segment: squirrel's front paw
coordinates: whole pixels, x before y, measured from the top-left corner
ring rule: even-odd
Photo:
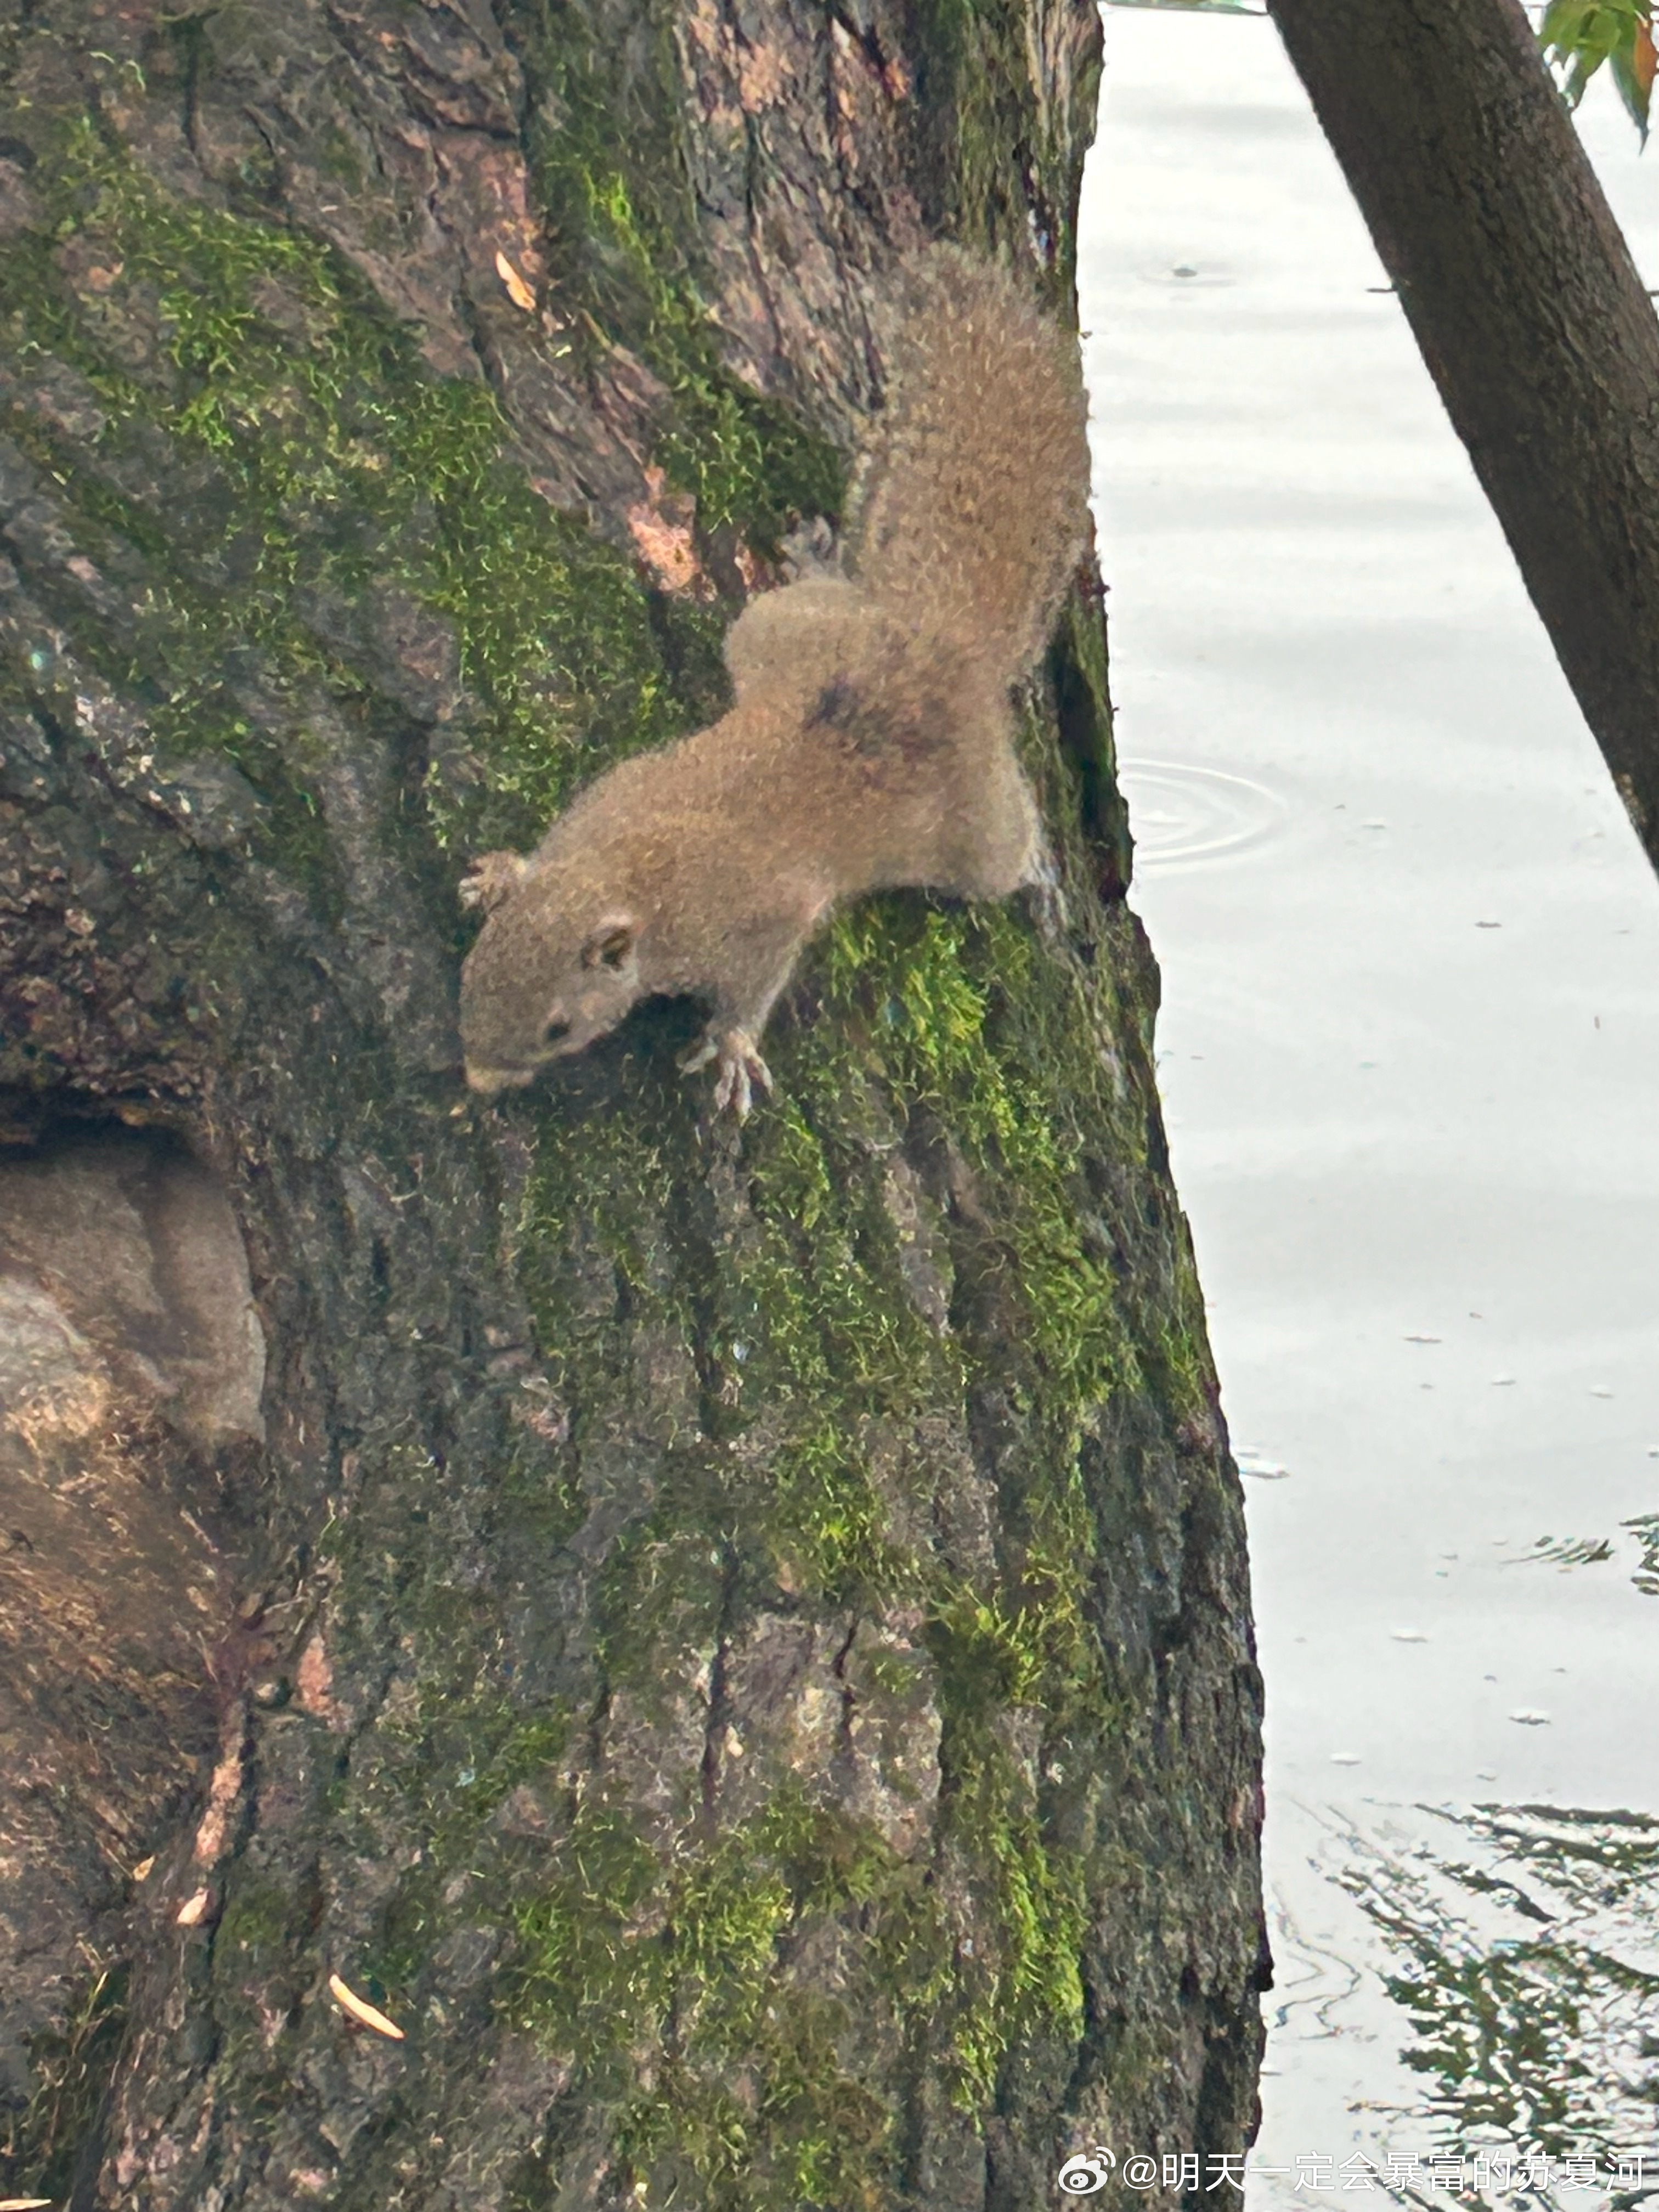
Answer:
[[[838,576],[842,573],[835,530],[826,518],[817,514],[800,523],[780,540],[779,548],[782,573],[787,584],[811,577]]]
[[[521,882],[528,866],[525,856],[508,851],[497,851],[478,856],[471,864],[471,872],[458,888],[461,904],[481,908],[487,914],[499,905]]]
[[[769,1092],[773,1087],[773,1077],[747,1031],[733,1029],[716,1033],[712,1031],[679,1064],[682,1073],[694,1073],[713,1060],[717,1062],[717,1079],[714,1093],[714,1108],[716,1114],[730,1109],[740,1122],[747,1118],[752,1105],[752,1085]]]

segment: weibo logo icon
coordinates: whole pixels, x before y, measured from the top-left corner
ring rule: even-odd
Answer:
[[[1059,2171],[1057,2180],[1060,2189],[1066,2194],[1079,2196],[1095,2193],[1106,2186],[1115,2160],[1110,2150],[1097,2147],[1091,2153],[1079,2153],[1068,2159]]]

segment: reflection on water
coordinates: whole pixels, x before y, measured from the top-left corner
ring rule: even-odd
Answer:
[[[1269,2079],[1304,2069],[1319,2053],[1373,2051],[1361,2067],[1371,2093],[1346,2097],[1371,2192],[1426,2208],[1447,2203],[1577,2211],[1590,2201],[1624,2212],[1659,2194],[1659,1813],[1545,1804],[1385,1807],[1373,1802],[1354,1814],[1297,1804],[1291,1812],[1305,1866],[1328,1896],[1351,1899],[1358,1917],[1326,1916],[1307,1887],[1275,1906],[1278,1992],[1270,2014]],[[1613,1552],[1610,1538],[1539,1538],[1530,1563],[1604,1564]],[[1251,2190],[1255,2203],[1304,2203],[1343,2187],[1334,2160],[1330,2173],[1299,2178],[1292,2197],[1265,2171]],[[1637,1588],[1659,1595],[1655,1572],[1659,1516],[1628,1525],[1638,1537]],[[1441,2159],[1458,2161],[1459,2182],[1433,2177]],[[1399,2054],[1392,2069],[1378,2063],[1383,2049]]]
[[[1266,785],[1238,775],[1186,763],[1129,758],[1119,763],[1120,781],[1129,806],[1138,874],[1207,862],[1258,849],[1289,820],[1286,803]]]
[[[1413,1838],[1333,1819],[1328,1830],[1338,1849],[1326,1874],[1362,1907],[1392,1961],[1382,1987],[1410,2021],[1404,2064],[1425,2078],[1428,2092],[1413,2122],[1448,2150],[1559,2161],[1589,2158],[1604,2175],[1659,2139],[1659,1814],[1533,1805],[1414,1810],[1428,1828]],[[1612,1555],[1609,1538],[1544,1538],[1533,1547],[1533,1559],[1598,1565]],[[1632,1523],[1643,1552],[1636,1586],[1655,1595],[1653,1547],[1659,1518]],[[1659,2159],[1653,2159],[1650,2185],[1626,2193],[1627,2203],[1659,2191]]]
[[[1335,1877],[1371,1917],[1399,1961],[1388,1993],[1409,2013],[1415,2035],[1405,2059],[1430,2085],[1425,2108],[1436,2137],[1456,2149],[1498,2145],[1558,2160],[1589,2154],[1609,2167],[1634,2145],[1652,2142],[1659,2092],[1659,2041],[1653,2034],[1659,1985],[1659,1818],[1648,1814],[1533,1806],[1439,1814],[1447,1841],[1402,1849],[1351,1830],[1347,1863]]]
[[[1274,1899],[1276,1990],[1269,2009],[1268,2083],[1305,2090],[1319,2078],[1311,2110],[1344,2105],[1352,2124],[1348,2161],[1368,2179],[1343,2182],[1342,2144],[1324,2158],[1298,2157],[1292,2169],[1265,2161],[1251,2170],[1250,2202],[1278,2208],[1364,2187],[1402,2204],[1555,2208],[1577,2212],[1592,2204],[1625,2212],[1659,2195],[1659,1813],[1534,1803],[1460,1807],[1370,1802],[1352,1811],[1281,1802],[1276,1819],[1308,1875]],[[1541,1536],[1520,1564],[1602,1565],[1613,1555],[1611,1538]],[[1659,1595],[1659,1515],[1626,1522],[1637,1539],[1636,1588]]]
[[[1358,1905],[1370,1939],[1298,1923],[1280,1904],[1275,1943],[1280,1971],[1268,2073],[1295,2072],[1321,2046],[1371,2045],[1366,2094],[1346,2098],[1357,2164],[1368,2168],[1369,2191],[1402,2203],[1577,2207],[1612,2198],[1616,2212],[1659,2191],[1659,1815],[1529,1805],[1457,1810],[1422,1807],[1376,1808],[1357,1818],[1297,1808],[1308,1826],[1308,1864]],[[1343,2192],[1340,2143],[1320,2173],[1307,2159],[1294,2188],[1270,2167],[1252,2172],[1255,2201],[1289,2205]],[[1437,2160],[1461,2160],[1462,2185],[1434,2179]],[[1379,2063],[1388,2047],[1400,2051],[1405,2073]]]

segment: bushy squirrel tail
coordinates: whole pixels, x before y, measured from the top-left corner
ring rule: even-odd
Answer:
[[[942,631],[998,665],[1009,684],[1027,674],[1045,646],[1061,598],[1087,541],[1089,468],[1083,383],[1076,337],[1044,315],[1012,274],[950,246],[933,246],[903,270],[884,404],[853,485],[846,531],[854,574],[880,605],[921,630]]]

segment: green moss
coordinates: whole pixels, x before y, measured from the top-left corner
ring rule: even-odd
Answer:
[[[560,1872],[518,1916],[522,1951],[514,2006],[521,2021],[585,2070],[591,2095],[625,2101],[619,2144],[637,2172],[666,2194],[678,2176],[695,2176],[699,2201],[713,2212],[817,2203],[888,2203],[896,2158],[895,2118],[860,2073],[884,2044],[932,2048],[964,2110],[984,2106],[1010,2045],[1033,2031],[1075,2034],[1083,2010],[1078,1964],[1086,1915],[1081,1861],[1044,1843],[1028,1789],[988,1739],[956,1786],[955,1813],[984,1838],[975,1880],[993,1882],[1002,1928],[999,1942],[968,1956],[928,1865],[903,1860],[870,1832],[784,1788],[764,1811],[668,1867],[623,1814],[584,1808],[560,1853]],[[836,1998],[796,1980],[791,1962],[811,1948],[839,1942],[847,1977]],[[632,2078],[632,2055],[644,2048],[664,2052],[648,2091]]]
[[[259,1967],[267,1954],[283,1952],[308,1917],[311,1901],[296,1895],[289,1886],[268,1877],[246,1875],[228,1894],[214,1937],[217,1949],[247,1971]]]
[[[28,2054],[34,2086],[29,2105],[11,2128],[0,2118],[0,2185],[31,2195],[66,2197],[77,2180],[79,2166],[88,2142],[95,2140],[108,2084],[119,2053],[127,2014],[128,1968],[97,1966],[87,1972],[69,2003],[63,2029],[30,2038]]]
[[[213,1936],[213,1961],[219,1984],[215,2023],[221,2051],[234,2054],[242,2108],[278,2111],[291,2093],[289,2072],[293,2027],[315,1985],[318,1962],[310,1943],[319,1909],[313,1873],[298,1881],[278,1879],[258,1862],[240,1868],[237,1880],[227,1888],[222,1913]],[[356,1986],[366,1988],[367,1978],[356,1960],[346,1968]]]
[[[559,305],[577,349],[617,339],[641,355],[666,386],[653,455],[673,485],[694,494],[702,529],[733,528],[769,554],[788,524],[801,516],[839,513],[845,466],[835,446],[726,370],[697,282],[698,225],[678,146],[664,143],[661,117],[679,112],[680,76],[665,10],[646,15],[617,52],[599,46],[591,17],[556,0],[536,0],[526,9],[523,54],[538,126],[530,138],[532,161],[545,211]],[[634,133],[617,123],[632,111],[650,113],[650,126]],[[653,99],[632,72],[664,88]]]
[[[34,459],[50,471],[88,554],[118,579],[127,548],[143,556],[149,589],[135,629],[103,629],[76,608],[76,633],[113,684],[136,687],[164,751],[224,750],[276,806],[283,840],[301,830],[309,793],[303,684],[323,682],[347,715],[364,711],[371,679],[304,619],[308,594],[349,602],[370,580],[402,584],[454,623],[475,715],[465,732],[470,771],[428,781],[426,817],[440,845],[459,848],[532,838],[593,766],[676,733],[719,683],[716,611],[684,608],[656,616],[630,565],[574,517],[552,511],[503,453],[506,426],[483,383],[432,378],[413,343],[327,246],[277,224],[171,198],[82,128],[42,189],[55,201],[58,230],[13,240],[7,255],[8,341],[25,381],[45,359],[67,362],[89,381],[107,420],[91,443],[18,406],[13,417]],[[295,690],[292,726],[278,741],[252,728],[226,672],[252,647]],[[781,419],[755,417],[728,459],[724,507],[733,511],[738,477],[758,483],[793,434]],[[66,235],[95,248],[102,292],[71,289],[54,256]],[[156,425],[173,441],[161,477],[149,438]]]
[[[929,228],[1023,252],[1035,242],[1054,267],[1056,298],[1070,299],[1075,265],[1077,195],[1097,103],[1100,56],[1098,43],[1083,58],[1070,106],[1036,104],[1030,98],[1029,16],[1016,0],[922,0],[913,17],[918,48],[918,77],[927,88],[919,109],[923,142],[915,157]]]
[[[1073,599],[1050,657],[1062,757],[1074,787],[1079,848],[1073,855],[1105,899],[1118,899],[1129,884],[1133,852],[1127,805],[1119,788],[1109,692],[1106,629],[1095,606]]]
[[[414,1627],[408,1638],[422,1693],[412,1710],[394,1707],[354,1766],[349,1819],[357,1825],[353,1844],[373,1856],[377,1823],[395,1806],[403,1808],[424,1840],[423,1856],[440,1878],[471,1864],[501,1804],[523,1784],[550,1787],[571,1733],[572,1715],[558,1698],[526,1706],[517,1702],[495,1657],[500,1637],[492,1607],[472,1593],[431,1586],[401,1590],[398,1612]]]
[[[644,1322],[688,1324],[693,1318],[690,1295],[662,1239],[662,1224],[676,1217],[677,1157],[690,1133],[692,1103],[666,1054],[629,1056],[622,1066],[618,1096],[611,1109],[583,1123],[580,1142],[572,1142],[556,1115],[547,1112],[538,1130],[535,1167],[525,1190],[515,1241],[521,1282],[538,1316],[540,1344],[557,1386],[573,1402],[603,1401],[609,1363],[628,1352],[618,1345],[620,1310]]]
[[[1102,1130],[1122,1121],[1096,1039],[1100,1017],[1081,981],[1046,957],[1027,925],[1008,907],[927,909],[910,902],[902,910],[862,906],[840,919],[830,935],[827,957],[830,1012],[865,1029],[879,1064],[893,1086],[952,1133],[983,1178],[988,1232],[983,1254],[998,1290],[1021,1310],[1022,1331],[1051,1383],[1053,1415],[1065,1423],[1133,1376],[1116,1283],[1106,1256],[1090,1248],[1080,1170],[1085,1151],[1099,1148]]]
[[[960,1364],[935,1338],[905,1296],[898,1268],[894,1228],[865,1169],[867,1158],[839,1124],[845,1100],[828,1067],[814,1068],[808,1053],[781,1082],[784,1096],[757,1136],[749,1163],[755,1231],[723,1273],[721,1322],[730,1334],[722,1347],[733,1394],[758,1400],[784,1391],[799,1401],[830,1398],[845,1420],[862,1412],[898,1414],[960,1384]],[[830,1059],[849,1056],[847,1039],[824,1032]],[[795,1076],[804,1079],[800,1094],[789,1086]]]
[[[881,1603],[901,1597],[919,1597],[926,1588],[923,1565],[914,1547],[893,1540],[889,1506],[878,1493],[864,1456],[825,1409],[815,1422],[791,1436],[769,1461],[767,1515],[774,1570],[787,1588],[819,1591],[833,1603]]]
[[[997,1747],[981,1742],[970,1759],[965,1741],[958,1746],[962,1784],[952,1806],[954,1821],[982,1838],[976,1875],[988,1872],[1000,1939],[988,1958],[976,1957],[970,1968],[957,1963],[951,2000],[953,2019],[948,2084],[955,2105],[976,2116],[990,2108],[1008,2055],[1033,2036],[1075,2041],[1082,2027],[1085,2002],[1079,1964],[1090,1916],[1084,1861],[1046,1838],[1034,1804],[1023,1804],[1024,1788]]]
[[[520,2020],[581,2065],[596,2091],[623,2098],[617,2148],[656,2196],[695,2176],[697,2202],[714,2212],[809,2203],[851,2207],[886,2203],[894,2158],[891,2117],[855,2071],[863,1999],[892,2015],[876,1990],[831,1997],[793,1983],[788,1959],[839,1913],[907,1915],[924,1898],[924,1877],[847,1823],[786,1791],[762,1814],[667,1872],[625,1819],[600,1808],[580,1815],[554,1883],[520,1915],[524,1961],[514,2002]],[[649,2092],[632,2084],[629,2052],[661,2043],[664,2055]]]

